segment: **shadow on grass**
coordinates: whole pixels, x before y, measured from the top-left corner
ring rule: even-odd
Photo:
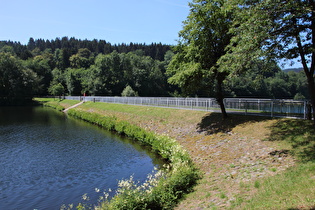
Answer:
[[[197,128],[198,132],[204,132],[208,135],[217,133],[222,132],[226,133],[227,132],[231,131],[232,129],[238,125],[249,122],[257,122],[264,121],[268,119],[272,119],[270,117],[252,116],[239,115],[233,114],[229,114],[229,117],[225,119],[222,118],[222,114],[220,113],[210,113],[203,117],[200,123],[198,123]]]
[[[285,141],[290,144],[292,148],[290,152],[304,162],[315,161],[315,129],[312,121],[304,120],[285,119],[278,121],[270,127],[271,131],[270,137],[265,140],[272,141]]]

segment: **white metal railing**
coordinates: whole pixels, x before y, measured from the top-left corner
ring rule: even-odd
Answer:
[[[306,118],[309,104],[308,101],[302,100],[295,100],[273,99],[259,99],[237,98],[227,98],[223,101],[228,112],[242,113],[247,114],[264,115],[274,117],[281,117]],[[208,111],[220,111],[220,107],[214,98],[186,98],[164,97],[114,97],[92,96],[66,96],[65,99],[76,100],[81,100],[97,102],[115,103],[148,106],[153,106],[174,108],[199,110]]]

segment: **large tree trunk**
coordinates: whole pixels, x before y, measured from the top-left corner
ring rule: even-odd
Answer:
[[[315,9],[315,1],[311,0],[310,2],[312,6],[312,21],[311,25],[312,35],[312,44],[313,48],[311,64],[308,74],[306,72],[308,69],[306,65],[305,60],[304,61],[302,57],[302,60],[304,71],[306,74],[308,82],[309,93],[310,95],[312,108],[310,109],[312,110],[314,126],[315,126],[315,85],[314,81],[315,59],[314,47],[315,47]]]
[[[314,81],[315,59],[315,54],[313,51],[312,54],[311,61],[311,65],[312,66],[308,67],[306,59],[306,54],[302,45],[302,41],[297,29],[297,32],[295,36],[301,60],[302,66],[303,66],[304,72],[307,78],[309,94],[310,94],[311,104],[311,109],[310,109],[312,113],[314,122],[314,127],[315,125],[315,85]],[[315,3],[313,0],[309,2],[312,6],[312,20],[311,24],[312,36],[312,43],[313,49],[315,46]]]
[[[311,102],[311,109],[310,109],[312,113],[311,113],[313,118],[314,124],[315,127],[315,89],[314,76],[310,75],[307,75],[308,84],[308,88],[310,96]]]
[[[224,99],[222,87],[223,80],[219,77],[218,79],[217,77],[217,90],[216,99],[218,104],[219,104],[221,111],[223,119],[226,119],[228,117],[225,107],[224,102],[223,98]]]

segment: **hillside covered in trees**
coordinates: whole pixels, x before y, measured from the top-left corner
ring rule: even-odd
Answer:
[[[29,100],[34,96],[59,95],[84,95],[115,96],[150,96],[154,97],[175,96],[213,97],[214,92],[209,86],[193,91],[188,92],[167,82],[170,76],[167,70],[169,64],[175,52],[172,46],[159,43],[145,44],[138,44],[134,43],[113,45],[103,40],[83,40],[72,38],[65,37],[52,40],[34,39],[30,38],[28,44],[24,45],[18,42],[6,41],[0,41],[0,104],[24,103],[24,99]],[[262,61],[245,73],[229,78],[224,84],[224,91],[226,96],[231,97],[285,98],[303,99],[308,97],[305,76],[300,72],[284,72],[274,63],[266,63]]]

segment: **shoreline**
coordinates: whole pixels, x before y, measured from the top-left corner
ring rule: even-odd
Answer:
[[[167,136],[152,132],[146,130],[125,120],[117,118],[116,116],[108,116],[89,110],[82,110],[81,107],[77,104],[67,109],[67,114],[71,116],[99,126],[109,131],[113,131],[119,135],[125,136],[141,145],[150,147],[152,151],[161,156],[161,158],[168,161],[167,166],[160,170],[150,178],[146,182],[140,186],[133,181],[132,177],[128,180],[121,180],[118,184],[119,187],[115,196],[109,200],[105,199],[105,201],[100,203],[100,206],[95,208],[108,209],[138,209],[149,208],[168,209],[173,208],[186,193],[191,192],[191,189],[199,178],[199,173],[192,162],[187,152],[173,139]],[[60,105],[55,106],[59,111]]]
[[[199,111],[171,110],[160,108],[143,107],[128,105],[128,109],[122,105],[117,105],[107,104],[105,109],[102,104],[94,103],[85,104],[76,108],[91,112],[96,112],[104,116],[114,116],[118,119],[125,120],[146,130],[174,138],[189,154],[193,162],[202,173],[202,178],[199,180],[192,193],[186,195],[174,209],[243,209],[244,205],[246,206],[246,201],[251,199],[259,190],[258,186],[266,178],[275,176],[283,173],[289,168],[295,167],[298,161],[295,157],[290,154],[290,145],[276,141],[269,140],[273,135],[272,127],[280,122],[287,122],[290,120],[236,115],[231,115],[227,121],[222,121],[219,114]]]

